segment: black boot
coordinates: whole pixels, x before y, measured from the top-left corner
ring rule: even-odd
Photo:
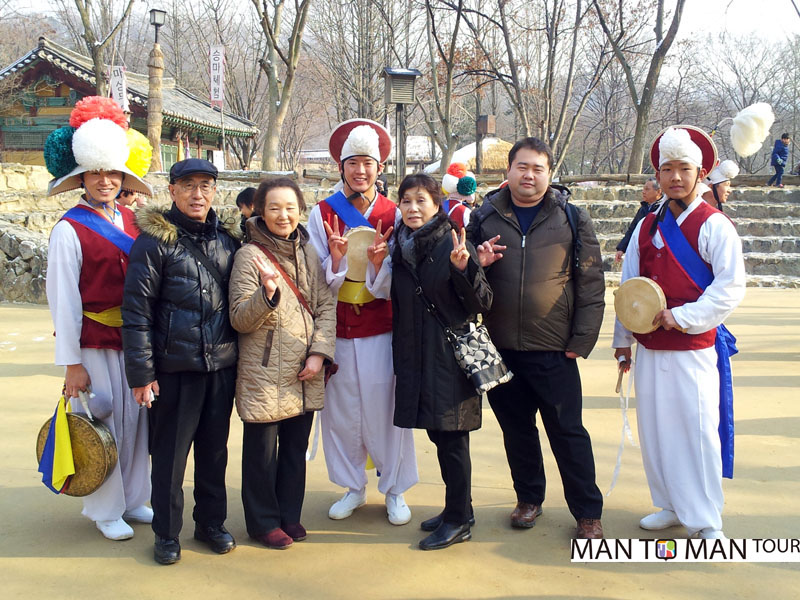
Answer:
[[[471,539],[471,532],[469,523],[460,525],[442,522],[437,529],[419,543],[419,547],[423,550],[433,550],[445,548],[457,543]]]
[[[229,552],[236,547],[236,543],[232,535],[222,525],[216,526],[202,526],[196,523],[194,537],[197,541],[205,542],[215,552],[219,554],[224,554]]]
[[[154,560],[160,564],[167,565],[173,564],[179,561],[181,557],[181,549],[178,539],[162,538],[156,534],[154,548]]]

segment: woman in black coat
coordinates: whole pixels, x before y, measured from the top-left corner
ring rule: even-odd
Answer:
[[[399,187],[399,206],[404,221],[397,228],[392,259],[393,355],[396,383],[394,424],[399,427],[427,429],[429,438],[436,444],[441,473],[446,486],[445,508],[442,513],[422,523],[422,530],[433,532],[419,543],[422,549],[440,549],[471,538],[470,525],[474,523],[470,492],[471,470],[469,451],[469,432],[481,426],[481,398],[458,365],[439,320],[427,311],[425,301],[415,292],[420,285],[428,300],[435,306],[441,320],[456,330],[462,330],[481,312],[491,308],[492,295],[474,248],[460,236],[442,208],[442,198],[439,184],[428,175],[415,174],[405,178]]]

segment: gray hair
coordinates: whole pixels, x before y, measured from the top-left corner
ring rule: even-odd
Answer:
[[[647,179],[646,183],[650,182],[651,183],[654,190],[659,191],[661,190],[660,185],[656,177],[651,177]]]

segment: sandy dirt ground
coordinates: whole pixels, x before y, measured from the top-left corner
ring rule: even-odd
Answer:
[[[251,598],[776,598],[797,597],[800,564],[571,564],[569,554],[574,522],[566,508],[557,469],[547,443],[543,441],[549,485],[544,513],[533,530],[511,530],[507,519],[515,501],[498,425],[489,407],[484,408],[484,427],[472,436],[473,494],[476,518],[472,541],[434,552],[418,551],[419,522],[439,512],[444,493],[433,446],[423,432],[415,432],[420,482],[405,495],[414,515],[411,523],[397,528],[389,523],[372,474],[368,490],[369,504],[344,521],[329,521],[326,511],[342,492],[329,482],[322,453],[309,466],[303,521],[309,532],[309,539],[281,552],[260,547],[246,536],[240,496],[242,427],[235,413],[232,419],[228,476],[228,527],[240,544],[231,554],[218,556],[191,538],[192,464],[184,483],[187,498],[181,562],[168,568],[154,564],[152,557],[153,534],[148,525],[135,525],[135,538],[124,542],[108,542],[81,513],[81,500],[52,494],[39,482],[33,445],[41,424],[53,412],[63,375],[53,364],[52,328],[46,307],[0,305],[0,378],[4,419],[0,423],[3,484],[0,499],[0,598],[164,598],[168,597]],[[800,526],[800,290],[749,289],[745,302],[727,323],[740,345],[733,365],[736,400],[736,477],[725,481],[725,533],[732,538],[799,538]],[[610,347],[613,322],[610,291],[603,329],[593,357],[581,363],[584,391],[584,422],[592,437],[600,489],[608,490],[621,434],[619,400],[613,392],[616,375]],[[638,448],[626,446],[618,485],[606,500],[603,522],[607,538],[655,537],[638,528],[638,519],[652,509]],[[683,529],[665,530],[664,537],[685,537]]]

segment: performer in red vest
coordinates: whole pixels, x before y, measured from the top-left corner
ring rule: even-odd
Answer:
[[[654,505],[662,510],[640,519],[641,528],[655,531],[682,524],[690,536],[705,538],[724,538],[721,515],[723,506],[720,413],[720,374],[718,367],[717,329],[743,299],[746,284],[741,242],[730,219],[699,197],[698,184],[716,164],[716,149],[710,137],[700,129],[688,125],[669,128],[655,139],[651,151],[651,159],[666,198],[636,226],[623,264],[622,281],[644,275],[662,286],[668,305],[652,322],[660,327],[648,334],[631,334],[617,319],[614,336],[615,357],[630,365],[633,337],[639,342],[636,354],[635,381],[638,426],[644,466]]]
[[[333,132],[329,141],[329,152],[340,169],[342,189],[315,206],[309,216],[308,229],[311,241],[322,262],[328,284],[338,296],[337,317],[336,362],[339,369],[331,376],[326,388],[325,407],[321,414],[322,434],[326,461],[330,480],[347,489],[343,497],[330,507],[329,518],[344,519],[366,502],[367,477],[365,469],[369,455],[379,473],[378,490],[384,494],[389,521],[397,526],[407,523],[412,516],[402,494],[418,481],[412,430],[394,427],[394,378],[392,358],[392,312],[388,294],[376,291],[388,289],[380,280],[390,276],[390,268],[381,269],[379,277],[363,246],[358,257],[348,250],[348,233],[360,227],[379,230],[381,239],[387,238],[400,218],[396,205],[376,190],[376,182],[391,151],[391,139],[387,131],[377,123],[363,118],[342,122]],[[356,276],[354,265],[367,263],[365,277]]]
[[[72,411],[84,411],[77,399],[81,392],[89,393],[89,409],[107,425],[114,436],[118,452],[118,462],[103,485],[84,499],[83,514],[93,521],[106,538],[118,540],[131,538],[135,532],[126,521],[151,522],[153,511],[145,505],[150,496],[147,413],[139,410],[127,382],[124,369],[120,328],[122,295],[130,248],[138,233],[132,211],[116,202],[122,190],[149,196],[153,190],[125,164],[131,161],[125,116],[112,99],[89,96],[77,103],[70,117],[70,126],[54,131],[45,144],[46,165],[55,178],[50,182],[49,196],[83,187],[84,192],[76,206],[69,210],[55,226],[50,235],[46,284],[48,300],[55,328],[56,364],[66,366],[65,386],[67,397],[72,399]]]

